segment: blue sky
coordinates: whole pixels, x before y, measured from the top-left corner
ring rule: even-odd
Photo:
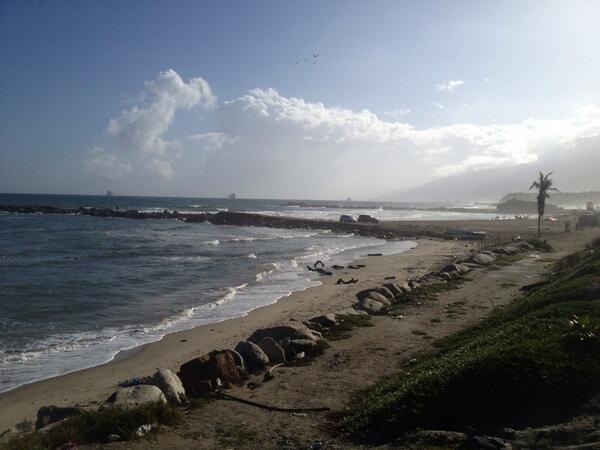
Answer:
[[[599,105],[600,3],[592,1],[419,1],[240,2],[158,1],[49,2],[0,0],[0,192],[100,193],[109,188],[123,194],[216,195],[234,190],[248,196],[334,197],[353,190],[354,197],[370,197],[384,191],[411,187],[432,177],[497,166],[529,162],[543,156],[544,148],[595,133],[598,113],[592,105]],[[170,145],[131,148],[131,140],[122,134],[141,132],[139,124],[107,132],[110,119],[125,120],[121,112],[153,106],[153,95],[143,83],[157,79],[171,68],[184,84],[197,77],[208,83],[214,101],[211,107],[201,100],[179,102],[163,129],[150,137]],[[369,176],[388,173],[392,159],[400,180],[352,185],[367,161],[384,161],[383,166],[374,163],[364,172]],[[304,189],[300,183],[321,181],[338,168],[339,161],[344,161],[346,175],[331,176],[331,186],[321,192]],[[258,121],[251,113],[262,109],[273,121]],[[310,155],[323,166],[322,170],[311,170]],[[542,130],[556,131],[541,141]],[[518,142],[508,142],[510,135],[519,135]],[[378,120],[360,113],[368,109]],[[111,167],[128,167],[118,174]],[[197,140],[189,137],[212,133]],[[417,165],[428,169],[416,173]],[[248,98],[248,91],[260,89]]]

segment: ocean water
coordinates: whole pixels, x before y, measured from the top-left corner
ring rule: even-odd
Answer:
[[[304,267],[318,259],[343,264],[372,252],[399,253],[417,244],[409,241],[389,241],[317,231],[218,226],[207,223],[185,223],[174,220],[133,220],[72,215],[29,215],[0,213],[0,392],[34,381],[107,362],[119,351],[157,340],[167,333],[243,315],[255,308],[272,303],[289,293],[320,284],[318,275]],[[102,206],[144,210],[215,211],[226,209],[280,214],[297,208],[284,207],[277,201],[252,200],[14,195],[0,194],[0,203],[39,204],[69,207]]]

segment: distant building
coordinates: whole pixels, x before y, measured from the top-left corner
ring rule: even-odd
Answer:
[[[586,210],[589,211],[594,211],[594,205],[592,201],[588,201],[586,204]]]
[[[497,205],[497,212],[503,214],[537,214],[537,202],[522,200],[515,198],[510,199]],[[545,212],[550,214],[563,211],[563,208],[547,203],[545,206]]]
[[[228,199],[236,199],[236,195],[235,193],[231,193],[228,195]]]

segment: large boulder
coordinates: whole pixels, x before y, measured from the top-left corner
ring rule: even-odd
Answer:
[[[447,273],[458,272],[459,274],[463,274],[469,272],[471,269],[463,264],[449,264],[440,269],[441,274],[442,273]]]
[[[68,417],[81,414],[85,410],[79,407],[62,407],[51,405],[48,406],[44,406],[39,409],[37,413],[37,419],[35,425],[35,429],[41,429],[53,423],[63,420]]]
[[[370,297],[378,301],[379,301],[378,296],[384,297],[389,300],[393,300],[394,296],[390,290],[384,287],[379,287],[377,288],[371,288],[360,291],[356,294],[356,298],[360,301],[364,298]],[[372,294],[377,294],[375,296]]]
[[[258,344],[264,337],[270,337],[277,342],[280,342],[286,339],[304,339],[317,340],[323,337],[317,332],[310,329],[300,322],[288,322],[288,323],[267,328],[256,330],[247,340]]]
[[[235,346],[235,351],[239,353],[243,358],[245,362],[246,366],[248,370],[253,371],[259,370],[263,368],[269,364],[269,358],[261,348],[256,344],[252,342],[246,341],[241,341]]]
[[[181,405],[187,403],[186,393],[183,385],[179,377],[169,369],[161,368],[156,371],[151,380],[151,384],[161,389],[168,402],[177,405]]]
[[[384,303],[379,302],[368,297],[366,297],[359,301],[358,305],[356,305],[356,309],[361,309],[365,311],[370,314],[377,314],[381,312],[385,307]]]
[[[324,314],[310,319],[310,322],[313,322],[318,324],[326,328],[330,328],[335,326],[338,325],[338,321],[336,318],[335,314],[331,313],[327,313],[329,314]]]
[[[244,376],[243,370],[239,365],[240,354],[231,350],[216,350],[204,355],[193,359],[181,365],[180,370],[178,374],[188,395],[195,396],[202,395],[213,389],[219,387],[217,379],[221,381],[221,386],[227,388],[232,384],[236,384],[241,382]]]
[[[284,349],[272,338],[269,336],[265,336],[267,337],[262,338],[258,345],[261,348],[268,358],[270,362],[274,364],[282,363],[286,362]]]
[[[384,287],[391,291],[395,298],[397,298],[403,295],[404,293],[402,290],[396,283],[391,282],[389,283],[384,284]]]
[[[494,262],[496,258],[493,256],[487,253],[480,253],[469,256],[464,262],[471,263],[482,265],[488,265]]]
[[[162,403],[166,405],[167,401],[164,394],[158,387],[151,385],[137,385],[119,389],[110,396],[103,405],[102,407],[116,407],[124,409],[131,409],[152,403]]]
[[[299,354],[297,353],[303,352],[309,356],[314,356],[318,354],[320,349],[319,345],[315,341],[303,339],[296,339],[290,341],[290,346],[293,350],[294,354]]]
[[[375,291],[371,291],[366,298],[369,299],[376,301],[383,304],[387,306],[391,305],[391,301],[385,296]]]

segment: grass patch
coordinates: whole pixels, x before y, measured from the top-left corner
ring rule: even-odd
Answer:
[[[465,282],[472,281],[472,278],[466,277],[462,277],[443,283],[439,283],[429,286],[423,286],[405,294],[400,302],[394,303],[386,309],[389,315],[398,315],[405,312],[407,305],[414,305],[428,301],[433,301],[437,298],[438,294],[448,291],[459,289]]]
[[[105,442],[110,434],[117,434],[125,441],[135,439],[135,431],[140,425],[147,424],[173,425],[179,422],[182,416],[181,412],[172,406],[157,403],[153,403],[135,409],[127,410],[116,408],[108,408],[97,411],[90,411],[67,419],[61,424],[47,431],[35,431],[27,435],[16,437],[6,443],[0,445],[1,450],[35,450],[54,449],[66,443],[71,442],[79,445],[88,443]]]
[[[352,314],[339,317],[340,324],[323,333],[324,337],[328,340],[339,340],[349,338],[352,330],[358,327],[373,327],[374,325],[369,315],[355,315]]]
[[[554,251],[553,247],[546,240],[542,240],[537,238],[534,238],[527,241],[530,245],[532,245],[537,250],[543,252],[549,253]]]
[[[348,413],[340,421],[341,429],[357,439],[389,440],[417,428],[463,429],[468,424],[484,429],[545,424],[567,414],[597,386],[600,378],[600,239],[595,244],[558,265],[561,269],[549,282],[494,313],[479,325],[438,341],[436,351],[419,358],[415,365],[405,368],[403,372],[385,378],[357,394]],[[448,310],[449,317],[456,311]]]

